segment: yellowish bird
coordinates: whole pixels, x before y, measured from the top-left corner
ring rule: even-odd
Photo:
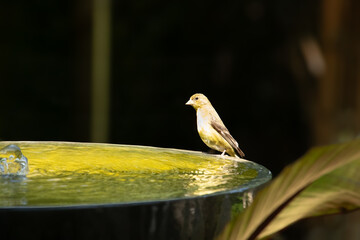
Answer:
[[[240,148],[236,140],[232,137],[214,108],[206,96],[202,94],[199,93],[192,95],[190,99],[186,104],[192,106],[196,110],[197,120],[197,129],[200,136],[202,140],[206,145],[212,149],[222,152],[222,157],[226,152],[231,156],[244,158],[245,155]]]

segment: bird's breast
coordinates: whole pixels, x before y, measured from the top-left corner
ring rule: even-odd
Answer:
[[[199,129],[205,126],[210,124],[211,121],[210,116],[206,111],[201,111],[200,108],[197,112],[197,125],[198,129]]]
[[[213,128],[211,125],[211,118],[207,112],[202,111],[198,111],[197,114],[197,129],[200,136],[204,141],[205,142],[209,142],[209,141],[213,142],[214,139],[212,138],[216,138],[220,137],[218,133]]]

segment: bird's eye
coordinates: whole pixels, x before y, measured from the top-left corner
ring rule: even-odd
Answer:
[[[200,98],[196,97],[195,96],[195,100],[198,100]]]

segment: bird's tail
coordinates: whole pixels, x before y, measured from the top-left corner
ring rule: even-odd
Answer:
[[[245,156],[244,152],[238,147],[235,148],[236,152],[236,156],[239,156],[240,158],[244,158]]]

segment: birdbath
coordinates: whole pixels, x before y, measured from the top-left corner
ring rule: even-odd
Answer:
[[[11,144],[19,147],[28,160],[29,171],[26,176],[11,174],[3,174],[0,178],[0,223],[4,239],[34,238],[39,239],[211,239],[220,233],[233,214],[243,210],[248,203],[247,197],[255,189],[271,179],[270,171],[256,163],[231,157],[222,157],[194,151],[127,145],[61,142],[0,142],[0,149]]]

